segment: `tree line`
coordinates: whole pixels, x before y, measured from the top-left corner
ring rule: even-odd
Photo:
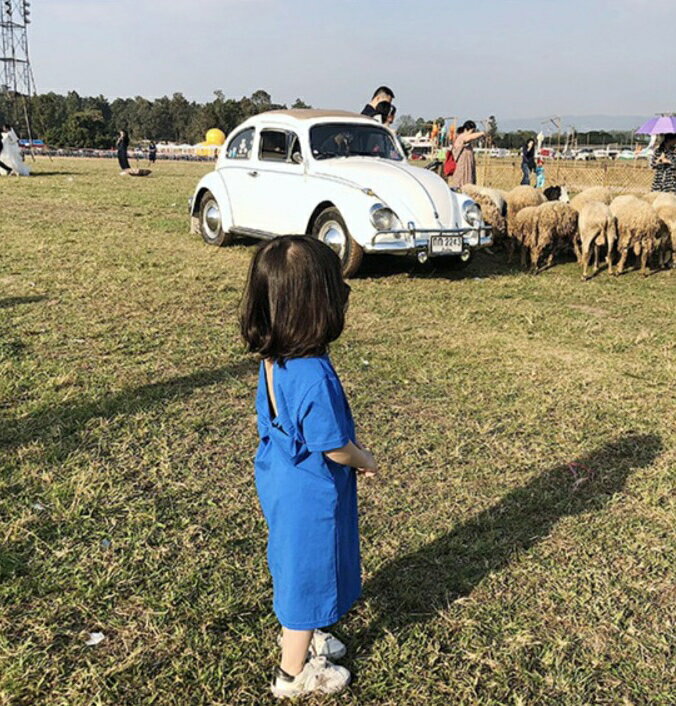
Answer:
[[[239,99],[226,98],[222,91],[216,90],[212,101],[201,103],[188,100],[181,92],[151,100],[143,97],[108,99],[104,96],[84,97],[73,91],[63,96],[52,92],[27,98],[24,106],[23,99],[14,100],[7,94],[0,95],[0,121],[13,123],[18,134],[26,138],[25,113],[28,114],[34,137],[43,139],[50,147],[62,147],[107,149],[114,145],[119,130],[128,129],[132,143],[148,140],[195,144],[203,140],[207,130],[216,127],[228,134],[241,122],[258,113],[274,109],[285,109],[288,105],[273,103],[270,93],[259,89],[250,96]],[[537,137],[534,131],[499,132],[495,116],[489,116],[487,127],[493,146],[517,150],[530,138]],[[580,147],[586,144],[599,145],[630,142],[631,133],[614,131],[592,131],[587,133],[576,133],[575,140]],[[395,124],[399,135],[406,136],[430,132],[434,122],[443,125],[444,117],[433,120],[403,114]],[[566,144],[566,135],[549,137],[549,144]],[[290,108],[310,108],[308,104],[298,98]]]
[[[228,133],[245,119],[267,110],[288,108],[286,105],[274,103],[269,93],[263,90],[256,91],[250,96],[238,100],[227,98],[221,90],[214,92],[214,100],[204,103],[191,102],[181,93],[150,100],[140,96],[133,98],[118,98],[110,101],[103,96],[83,97],[73,90],[65,96],[51,92],[25,99],[25,108],[30,120],[33,137],[42,139],[49,145],[55,147],[85,147],[103,149],[113,147],[119,130],[128,129],[132,143],[147,140],[194,144],[203,140],[207,130],[216,127]],[[27,138],[26,132],[23,99],[15,100],[6,94],[0,96],[0,121],[13,123],[18,134]],[[291,108],[310,108],[302,99],[296,99]]]

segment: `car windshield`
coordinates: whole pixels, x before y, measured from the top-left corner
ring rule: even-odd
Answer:
[[[324,159],[355,156],[374,157],[397,161],[401,161],[403,157],[392,136],[388,131],[374,123],[374,125],[343,123],[320,124],[311,128],[310,133],[311,150],[315,159]]]

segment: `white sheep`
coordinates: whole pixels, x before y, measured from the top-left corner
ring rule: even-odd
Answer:
[[[606,258],[608,273],[613,275],[613,252],[617,237],[617,222],[611,211],[609,206],[599,201],[590,201],[583,205],[579,213],[579,238],[581,246],[581,263],[583,267],[582,280],[588,279],[588,268],[592,246],[594,250],[594,258],[593,273],[598,272],[599,252],[601,247],[605,246],[607,250]]]
[[[586,203],[593,202],[600,202],[609,205],[613,199],[613,196],[610,190],[606,187],[592,187],[584,190],[571,199],[569,204],[579,212]]]
[[[618,250],[620,257],[615,274],[619,275],[623,272],[629,250],[632,249],[636,257],[640,257],[641,267],[641,272],[644,276],[648,274],[647,264],[650,257],[658,248],[661,236],[666,230],[666,226],[658,216],[654,209],[644,200],[632,195],[626,195],[615,198],[610,205],[610,209],[617,222],[618,238]]]

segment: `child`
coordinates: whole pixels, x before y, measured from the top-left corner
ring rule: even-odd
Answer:
[[[536,188],[543,189],[545,184],[545,171],[543,159],[540,157],[538,157],[535,170],[536,176]]]
[[[351,673],[329,660],[341,658],[347,649],[339,640],[317,628],[337,622],[360,596],[361,586],[356,485],[356,472],[371,476],[378,471],[373,455],[358,444],[348,401],[327,354],[328,345],[342,334],[350,289],[342,280],[340,260],[334,251],[318,240],[307,236],[287,236],[270,241],[257,252],[252,262],[242,308],[241,331],[250,351],[262,356],[256,404],[260,442],[255,462],[256,487],[268,528],[268,562],[273,582],[273,609],[282,626],[282,658],[270,688],[277,698],[294,697],[309,693],[337,693],[347,687]]]

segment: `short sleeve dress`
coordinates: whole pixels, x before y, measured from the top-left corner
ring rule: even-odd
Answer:
[[[355,430],[350,408],[338,377],[327,356],[290,359],[282,365],[274,363],[273,382],[278,414],[275,418],[268,393],[264,364],[261,363],[256,404],[260,442],[255,461],[255,479],[260,502],[268,527],[268,561],[273,583],[273,608],[281,624],[288,629],[307,630],[327,626],[339,620],[360,596],[361,587],[356,478],[354,469],[331,462],[322,452],[339,449],[355,439]]]

